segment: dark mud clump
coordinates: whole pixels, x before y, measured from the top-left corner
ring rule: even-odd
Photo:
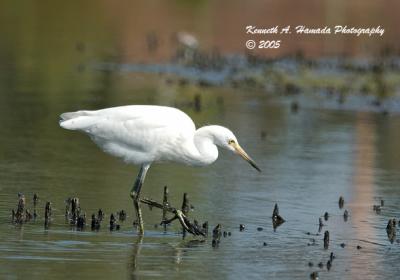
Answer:
[[[39,199],[38,195],[35,193],[34,192],[33,199],[33,203],[34,209],[33,218],[36,219],[37,217],[37,213],[36,209]]]
[[[31,212],[26,206],[26,201],[25,197],[22,193],[18,193],[18,197],[17,210],[13,209],[11,212],[12,220],[11,218],[12,223],[17,224],[21,224],[29,222],[31,219],[35,217]]]
[[[389,219],[386,229],[387,235],[390,242],[391,243],[393,243],[396,238],[396,227],[397,223],[396,219],[392,218],[394,219]]]
[[[196,94],[194,97],[194,108],[196,112],[200,112],[202,109],[201,100],[201,96],[200,94]]]
[[[349,215],[348,210],[345,210],[343,216],[344,221],[347,222],[348,220]]]
[[[118,224],[116,219],[113,213],[110,215],[110,219],[109,226],[110,231],[119,230],[120,230],[120,225]]]
[[[338,203],[339,207],[339,209],[342,209],[344,205],[344,200],[343,196],[340,196]]]
[[[79,216],[78,216],[76,224],[76,227],[77,229],[82,231],[84,228],[86,224],[86,214],[84,214]]]
[[[331,269],[332,263],[330,260],[328,260],[326,266],[328,271]]]
[[[126,211],[124,210],[119,211],[117,212],[118,220],[121,222],[125,221],[127,216]]]
[[[86,213],[81,214],[81,210],[79,198],[75,197],[73,198],[69,198],[66,200],[65,217],[66,221],[72,226],[75,226],[77,230],[83,230],[86,224]]]
[[[324,249],[328,249],[329,247],[329,238],[330,240],[329,235],[329,231],[325,231],[323,240],[324,244]]]
[[[220,241],[222,234],[222,228],[221,224],[217,224],[217,225],[213,230],[212,243],[212,247],[214,247],[214,248],[219,246]]]
[[[202,227],[203,233],[204,231],[205,236],[209,236],[208,235],[209,228],[208,221],[207,221],[203,223]]]
[[[45,211],[45,221],[44,225],[45,229],[48,229],[51,221],[52,211],[51,203],[50,202],[46,202]]]
[[[290,106],[290,109],[292,113],[297,113],[299,109],[299,103],[297,101],[293,101]]]
[[[279,208],[277,203],[276,203],[273,210],[272,218],[273,228],[274,230],[285,222],[285,219],[282,218],[279,213]]]
[[[381,206],[379,205],[373,205],[373,210],[378,214],[382,213],[381,212]]]
[[[336,257],[332,251],[330,254],[330,261],[333,262],[333,261]]]
[[[12,209],[12,222],[16,224],[21,224],[27,222],[25,209],[26,203],[25,197],[22,193],[18,193],[18,197],[17,210]]]
[[[319,219],[319,224],[318,233],[320,233],[321,232],[324,225],[321,216]]]
[[[100,221],[98,217],[97,218],[95,214],[92,214],[91,219],[91,230],[94,231],[99,231],[100,227]]]
[[[103,220],[104,216],[104,213],[101,208],[100,210],[99,208],[98,212],[98,216],[97,217],[100,222]]]

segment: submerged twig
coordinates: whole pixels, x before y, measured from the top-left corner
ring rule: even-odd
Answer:
[[[34,192],[33,199],[33,203],[34,209],[33,218],[36,219],[37,217],[37,213],[36,208],[39,198],[37,194],[35,193]]]
[[[51,204],[50,202],[46,202],[45,211],[45,222],[44,226],[46,230],[47,229],[49,228],[52,212]]]
[[[324,249],[328,249],[329,247],[329,231],[325,231],[324,236],[324,240],[323,238],[324,244]]]
[[[318,232],[320,233],[322,231],[322,227],[324,226],[321,216],[319,219],[319,225]]]

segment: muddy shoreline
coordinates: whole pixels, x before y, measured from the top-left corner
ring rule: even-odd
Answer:
[[[189,51],[184,49],[177,51],[177,55],[172,58],[170,63],[162,64],[119,63],[113,62],[95,62],[90,64],[90,68],[99,71],[107,71],[125,73],[145,73],[156,74],[168,84],[187,85],[193,85],[201,88],[214,87],[228,87],[245,91],[255,90],[263,92],[267,95],[276,96],[281,103],[295,103],[297,107],[358,111],[368,111],[381,113],[385,115],[400,112],[400,57],[390,53],[384,53],[375,59],[359,58],[329,57],[316,59],[306,58],[300,54],[278,58],[270,59],[249,54],[245,55],[223,55],[217,52],[211,52]]]

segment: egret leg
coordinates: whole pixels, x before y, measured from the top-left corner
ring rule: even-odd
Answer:
[[[150,166],[150,164],[145,164],[143,165],[142,165],[138,175],[134,184],[131,190],[130,195],[133,200],[133,204],[136,211],[138,225],[139,229],[139,233],[142,235],[144,233],[144,229],[141,210],[140,205],[140,192],[147,172]]]

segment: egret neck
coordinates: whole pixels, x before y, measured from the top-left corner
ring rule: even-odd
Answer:
[[[201,166],[210,164],[214,162],[218,157],[218,149],[215,142],[215,132],[216,126],[205,126],[196,130],[193,141],[194,141],[194,149],[190,149],[190,164]]]

